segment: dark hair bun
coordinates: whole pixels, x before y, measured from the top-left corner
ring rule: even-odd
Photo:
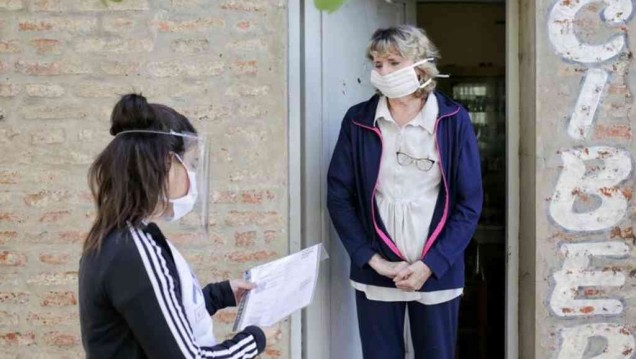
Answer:
[[[139,129],[160,129],[162,126],[156,118],[156,114],[151,105],[149,105],[145,97],[140,94],[131,93],[122,96],[113,109],[111,116],[111,125],[110,132],[113,136],[123,131]]]

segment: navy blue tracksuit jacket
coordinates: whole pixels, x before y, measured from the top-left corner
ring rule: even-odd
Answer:
[[[350,278],[357,282],[378,286],[395,287],[393,281],[376,273],[367,263],[374,254],[379,253],[389,261],[402,261],[401,254],[388,234],[378,212],[374,199],[382,153],[382,132],[373,124],[379,96],[375,95],[370,99],[350,108],[343,119],[339,136],[328,171],[328,208],[333,224],[351,258]],[[464,266],[463,253],[474,233],[481,213],[483,197],[479,154],[475,134],[467,112],[464,108],[440,92],[436,91],[432,95],[436,96],[439,104],[439,115],[435,127],[436,138],[442,174],[442,183],[430,226],[429,234],[421,259],[434,273],[420,291],[434,291],[464,287]]]

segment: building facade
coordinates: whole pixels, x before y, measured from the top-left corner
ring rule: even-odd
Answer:
[[[82,242],[95,213],[86,182],[87,169],[96,154],[108,143],[109,112],[121,93],[142,92],[150,101],[169,105],[188,116],[211,143],[210,238],[205,244],[186,236],[173,238],[203,282],[239,277],[246,269],[317,242],[324,243],[331,257],[323,266],[313,306],[283,322],[284,338],[267,349],[266,358],[358,359],[356,319],[351,291],[346,279],[347,259],[330,225],[325,206],[325,172],[345,109],[373,94],[363,47],[375,28],[407,22],[430,28],[431,36],[442,49],[442,63],[456,79],[499,76],[504,82],[503,93],[505,179],[498,193],[502,195],[501,258],[501,305],[497,315],[483,302],[491,326],[498,326],[497,349],[486,358],[569,359],[635,358],[636,274],[633,187],[633,88],[634,6],[631,0],[543,0],[423,1],[347,0],[335,13],[320,12],[312,1],[254,0],[0,0],[0,153],[0,264],[0,358],[83,358],[79,333],[77,299],[77,271]],[[229,336],[235,312],[228,308],[214,317],[217,337]],[[470,5],[489,22],[470,29]],[[474,356],[492,352],[485,346]],[[501,7],[494,12],[484,8],[491,5]]]

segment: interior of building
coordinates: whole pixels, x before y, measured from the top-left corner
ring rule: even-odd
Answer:
[[[466,253],[466,284],[461,308],[457,358],[493,359],[504,358],[505,328],[505,240],[506,152],[505,43],[505,1],[451,1],[435,0],[431,1],[417,1],[417,24],[424,29],[439,49],[442,56],[438,64],[441,73],[451,74],[449,79],[439,79],[438,88],[466,107],[470,114],[477,137],[481,155],[484,192],[484,205],[478,229]]]

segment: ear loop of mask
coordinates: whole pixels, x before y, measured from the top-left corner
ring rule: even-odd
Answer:
[[[183,161],[181,157],[178,153],[174,152],[171,151],[171,152],[173,156],[181,165],[187,172],[188,170],[188,168]],[[169,198],[164,196],[164,200],[170,202],[172,199]],[[189,177],[188,179],[188,192],[189,192],[191,184],[190,185]]]
[[[173,155],[187,171],[188,168],[180,155],[176,152],[172,152]]]
[[[431,78],[430,78],[418,87],[419,89],[423,89],[424,88],[430,84],[434,78],[448,78],[451,76],[448,74],[439,74],[435,76]],[[424,63],[430,62],[434,62],[436,58],[432,57],[428,57],[412,65],[413,68],[418,66]]]
[[[185,162],[181,156],[177,153],[176,152],[172,152],[174,156],[186,171],[187,172],[192,172],[189,167]],[[190,188],[192,185],[192,184],[188,175],[188,192],[190,192]]]
[[[439,74],[429,79],[419,86],[419,89],[422,89],[429,85],[433,80],[435,78],[448,78],[451,76],[448,74]]]
[[[413,64],[403,68],[395,71],[395,72],[385,75],[383,76],[387,76],[404,71],[408,71],[411,69],[413,69],[418,66],[428,62],[434,62],[435,60],[435,58],[434,57],[430,57],[419,61]]]
[[[411,65],[412,67],[416,67],[422,64],[429,62],[435,62],[435,58],[433,57],[427,57],[429,58],[424,58],[424,59],[415,63],[416,64]]]
[[[421,84],[419,88],[422,89],[430,84],[433,79],[438,78],[444,78],[446,79],[450,77],[450,75],[448,74],[439,74],[436,76],[432,77],[424,82],[425,83]]]

